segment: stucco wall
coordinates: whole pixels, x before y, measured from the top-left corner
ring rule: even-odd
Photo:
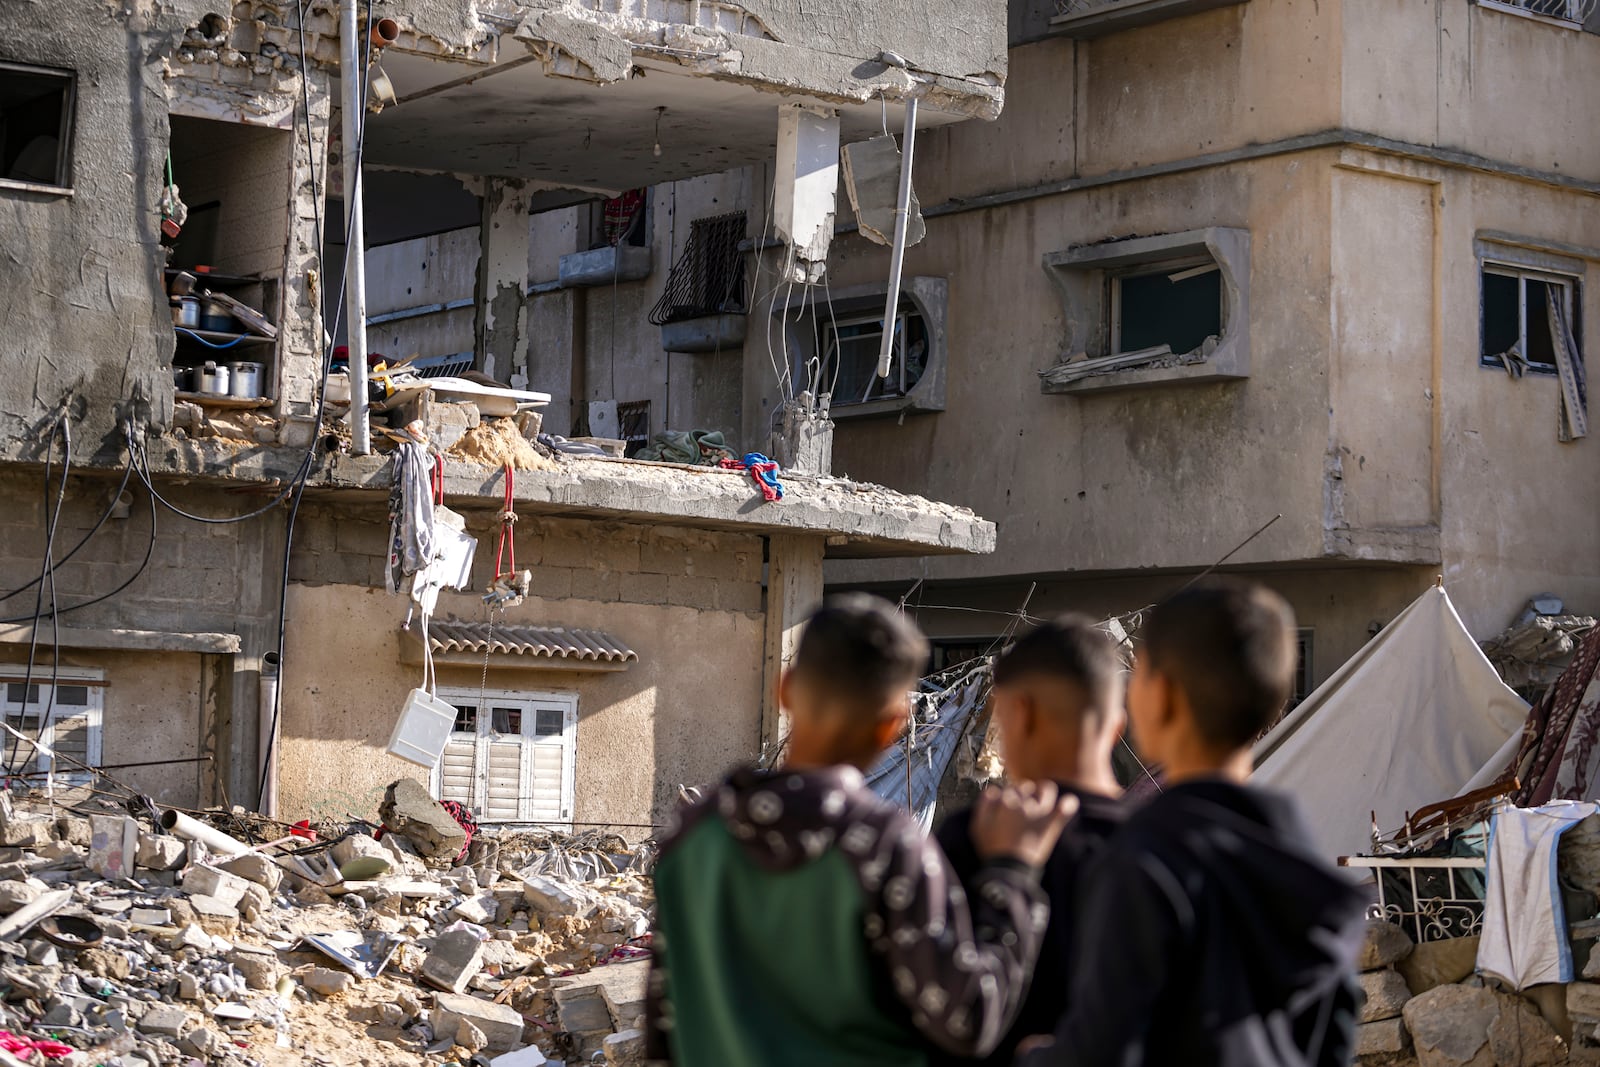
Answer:
[[[505,614],[503,622],[603,629],[636,650],[640,659],[623,672],[534,671],[493,665],[489,688],[577,693],[575,821],[619,825],[636,837],[668,810],[680,784],[699,784],[758,754],[763,672],[762,549],[760,538],[569,520],[524,520],[517,527],[517,564],[534,570],[534,596]],[[373,814],[386,784],[401,775],[426,780],[426,771],[385,754],[391,728],[408,691],[420,683],[421,668],[401,663],[400,629],[408,601],[384,594],[372,537],[381,551],[382,525],[320,510],[309,517],[289,603],[280,793],[283,811],[332,816]],[[443,594],[436,616],[479,621],[485,612],[475,593]],[[492,570],[493,547],[486,513],[474,513],[471,526],[480,539],[475,586],[485,584]],[[482,667],[440,667],[440,685],[476,689],[482,685]]]

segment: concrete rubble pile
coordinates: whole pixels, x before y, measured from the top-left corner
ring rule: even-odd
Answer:
[[[0,1046],[29,1063],[150,1067],[175,1064],[471,1064],[518,1067],[567,1062],[642,1063],[642,1013],[653,897],[645,850],[628,851],[620,838],[582,881],[552,872],[590,851],[546,834],[544,852],[500,848],[494,836],[480,836],[459,866],[465,833],[424,790],[401,790],[386,802],[383,839],[339,827],[317,839],[308,829],[267,845],[251,846],[201,821],[168,812],[154,825],[111,806],[0,798],[0,1032]],[[210,821],[236,827],[245,814],[237,808]]]
[[[1568,1040],[1583,1022],[1567,1008],[1579,986],[1600,994],[1600,985],[1534,987],[1520,995],[1495,988],[1474,973],[1479,938],[1472,936],[1415,944],[1401,925],[1370,919],[1358,960],[1360,985],[1365,996],[1357,1032],[1356,1063],[1376,1067],[1546,1067],[1600,1064],[1600,1050],[1580,1047],[1577,1039]],[[1589,998],[1600,1012],[1600,996]]]

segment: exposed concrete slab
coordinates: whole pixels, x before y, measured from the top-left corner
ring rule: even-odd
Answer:
[[[605,518],[772,535],[808,532],[826,536],[829,557],[953,555],[991,553],[995,544],[995,525],[964,508],[842,478],[782,474],[786,494],[781,502],[764,503],[748,474],[736,471],[622,460],[568,460],[554,472],[517,472],[514,495],[523,513]],[[148,446],[152,474],[212,481],[257,482],[274,489],[290,481],[304,453],[295,450],[261,447],[235,451],[215,442],[173,441]],[[308,483],[307,498],[360,489],[387,495],[393,475],[390,458],[338,456],[321,458]],[[451,460],[445,464],[445,491],[448,502],[457,509],[498,508],[503,497],[503,472]]]
[[[41,627],[37,638],[42,647],[50,647],[58,643],[61,648],[105,650],[186,652],[208,654],[228,654],[241,652],[240,635],[229,633],[183,633],[122,629],[91,629],[62,626],[56,631]],[[33,627],[26,625],[0,625],[0,644],[26,643],[33,640]]]

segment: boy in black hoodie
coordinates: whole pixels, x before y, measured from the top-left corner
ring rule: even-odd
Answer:
[[[1357,890],[1306,849],[1308,834],[1288,797],[1246,786],[1252,741],[1281,713],[1289,695],[1295,656],[1293,614],[1281,597],[1259,586],[1218,580],[1183,591],[1149,613],[1128,700],[1136,745],[1166,768],[1164,792],[1131,817],[1106,848],[1094,872],[1078,922],[1084,937],[1074,968],[1067,1014],[1049,1039],[1023,1043],[1022,1067],[1335,1067],[1351,1061],[1358,996],[1352,966],[1364,903]]]
[[[1076,920],[1079,891],[1110,836],[1126,819],[1110,756],[1125,727],[1123,668],[1115,642],[1086,616],[1069,615],[1045,622],[1018,640],[995,664],[990,703],[1007,777],[1013,781],[1050,781],[1078,800],[1078,813],[1063,831],[1043,871],[1042,886],[1050,901],[1050,916],[1043,947],[1017,1020],[990,1056],[978,1061],[935,1052],[931,1060],[940,1067],[1009,1065],[1022,1038],[1051,1031],[1066,1010],[1070,970],[1079,939]],[[937,837],[958,876],[967,884],[982,868],[972,840],[972,811],[954,813],[939,829]]]
[[[973,840],[984,861],[970,903],[939,851],[907,813],[868,791],[861,773],[901,731],[909,711],[908,693],[927,656],[926,641],[883,600],[857,595],[833,598],[808,622],[779,692],[791,722],[782,772],[737,771],[665,834],[655,872],[657,921],[648,1009],[648,1054],[687,1067],[924,1067],[924,1038],[954,1052],[980,1055],[993,1047],[1009,1024],[1038,950],[1048,911],[1037,872],[1075,806],[1048,784],[985,797],[974,818]]]

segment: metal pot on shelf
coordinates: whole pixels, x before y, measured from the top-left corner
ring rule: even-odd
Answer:
[[[238,332],[238,323],[228,306],[218,301],[206,300],[200,305],[200,327],[208,331],[230,333]]]
[[[175,326],[191,329],[198,329],[201,321],[200,301],[193,296],[176,297],[171,302],[173,322]]]
[[[226,396],[230,394],[230,374],[228,366],[220,366],[212,361],[207,361],[198,370],[198,391],[209,395]]]
[[[229,394],[235,397],[246,398],[258,398],[263,396],[262,383],[264,367],[261,362],[230,362],[225,366],[229,374]]]
[[[174,386],[179,391],[190,391],[192,387],[192,368],[177,366],[172,366]]]

